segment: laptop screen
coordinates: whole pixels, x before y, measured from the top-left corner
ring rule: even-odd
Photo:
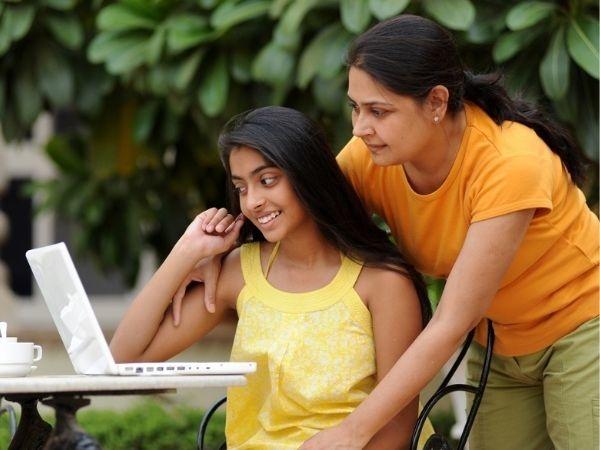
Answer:
[[[76,372],[83,374],[101,374],[114,373],[114,361],[73,263],[64,242],[44,247],[28,250],[26,256],[46,304],[49,310]]]

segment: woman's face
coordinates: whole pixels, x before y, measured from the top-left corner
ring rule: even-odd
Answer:
[[[287,177],[283,171],[269,162],[257,151],[248,147],[239,147],[230,153],[229,161],[232,182],[238,194],[242,214],[253,223],[269,242],[277,242],[288,236],[300,226],[308,222],[308,215],[300,201],[297,197]]]
[[[407,163],[417,163],[422,159],[427,157],[427,150],[430,145],[433,125],[431,114],[426,113],[424,106],[410,97],[393,93],[377,82],[363,70],[351,67],[349,71],[349,80],[348,95],[350,103],[353,109],[352,114],[353,134],[363,140],[369,149],[374,163],[381,166],[393,165]]]

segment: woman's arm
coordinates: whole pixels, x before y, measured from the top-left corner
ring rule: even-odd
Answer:
[[[372,318],[377,368],[377,382],[381,382],[385,376],[422,330],[422,322],[420,304],[413,284],[410,279],[397,272],[382,269],[364,268],[357,283],[356,288],[362,298],[366,299]],[[371,439],[366,449],[371,450],[394,450],[408,448],[413,428],[417,418],[419,400],[417,396]]]
[[[198,216],[177,243],[155,274],[134,300],[118,327],[111,341],[110,348],[116,361],[149,361],[164,360],[178,353],[212,329],[224,316],[233,303],[231,300],[233,284],[226,282],[217,294],[224,298],[217,310],[217,314],[208,314],[203,305],[203,287],[197,287],[189,292],[184,303],[185,318],[179,327],[175,327],[171,318],[171,301],[179,285],[200,259],[222,252],[234,243],[241,227],[241,221],[226,235],[210,235],[202,229],[203,217]]]
[[[483,317],[498,289],[502,279],[520,245],[535,211],[531,209],[512,213],[475,223],[470,226],[461,251],[448,278],[440,303],[431,321],[381,382],[357,409],[337,427],[320,433],[304,444],[301,450],[332,449],[337,448],[362,449],[380,428],[411,402],[451,357],[470,329],[476,326]]]

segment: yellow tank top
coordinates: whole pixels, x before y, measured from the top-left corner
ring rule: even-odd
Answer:
[[[257,371],[247,377],[247,386],[228,388],[226,435],[228,449],[296,449],[305,441],[321,430],[337,425],[359,405],[376,385],[375,350],[370,313],[353,288],[362,267],[344,256],[337,274],[328,285],[311,292],[291,293],[278,290],[269,283],[262,272],[259,243],[251,243],[241,247],[241,263],[245,284],[237,300],[238,323],[231,355],[231,361],[257,361]]]

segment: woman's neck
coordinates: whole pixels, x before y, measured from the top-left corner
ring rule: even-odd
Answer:
[[[452,116],[448,115],[437,127],[437,132],[433,134],[427,150],[422,153],[423,157],[416,161],[403,164],[404,170],[413,190],[420,194],[428,194],[434,192],[444,183],[450,172],[458,154],[466,127],[466,114],[464,108]]]

